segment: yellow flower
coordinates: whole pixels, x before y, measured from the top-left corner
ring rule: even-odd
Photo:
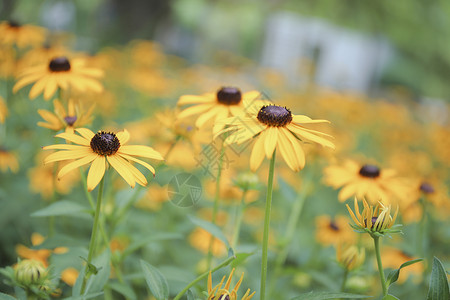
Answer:
[[[207,231],[199,227],[198,226],[189,236],[189,243],[196,249],[206,254],[208,252],[212,235]],[[212,252],[214,256],[223,256],[226,252],[226,247],[224,243],[220,239],[214,238],[212,246]]]
[[[213,288],[212,285],[212,275],[210,271],[208,278],[208,296],[207,300],[238,300],[237,292],[243,280],[244,273],[242,273],[240,280],[236,284],[232,290],[230,291],[231,280],[234,273],[235,269],[233,268],[223,288],[222,286],[226,276],[223,277],[220,283]],[[253,297],[256,292],[251,293],[249,288],[241,299],[242,300],[249,300]]]
[[[183,119],[195,115],[200,115],[196,120],[195,124],[197,128],[202,128],[204,124],[213,119],[216,121],[241,114],[245,112],[245,105],[244,103],[253,101],[259,98],[261,94],[257,91],[252,91],[242,94],[238,88],[232,87],[223,87],[215,93],[208,93],[201,95],[185,95],[180,98],[177,104],[179,106],[194,104],[195,105],[185,109],[178,114],[178,119]]]
[[[357,268],[363,264],[365,259],[365,252],[364,248],[359,248],[354,245],[350,245],[343,243],[339,243],[336,248],[336,258],[339,264],[344,268],[349,271],[353,270]]]
[[[19,169],[19,166],[17,158],[15,154],[5,149],[0,146],[0,169],[2,172],[6,172],[9,168],[9,170],[14,173],[17,173]]]
[[[381,200],[382,202],[387,203],[397,199],[403,200],[407,194],[407,186],[402,182],[400,178],[396,177],[396,172],[392,169],[380,169],[378,166],[370,164],[360,165],[354,161],[350,160],[346,160],[342,166],[338,165],[331,165],[324,169],[325,178],[324,179],[326,183],[334,188],[342,188],[338,196],[339,201],[343,202],[351,197],[355,197],[359,199],[366,198],[369,202],[374,203]]]
[[[94,106],[91,106],[88,111],[84,112],[81,107],[80,103],[76,102],[72,99],[69,99],[68,104],[68,109],[66,110],[59,100],[55,99],[53,103],[54,105],[54,113],[39,108],[38,112],[41,116],[46,122],[38,122],[38,126],[44,127],[56,131],[58,131],[65,128],[65,131],[69,133],[74,133],[74,129],[89,124],[92,120],[92,116],[91,116]]]
[[[59,144],[47,146],[42,149],[46,150],[50,149],[63,150],[51,154],[45,159],[44,163],[76,159],[61,169],[58,174],[58,178],[60,178],[69,172],[84,165],[92,163],[87,178],[87,186],[89,191],[92,191],[102,179],[106,169],[106,162],[115,169],[130,186],[134,187],[136,182],[144,187],[147,183],[146,177],[136,168],[132,165],[130,161],[141,164],[149,170],[155,175],[155,169],[147,163],[134,157],[139,156],[157,160],[163,160],[161,154],[150,147],[138,145],[126,145],[130,138],[130,136],[127,130],[116,133],[100,131],[95,134],[90,130],[85,128],[79,128],[75,131],[81,135],[73,133],[62,133],[55,136],[65,139],[78,145],[64,144]]]
[[[0,96],[0,123],[4,123],[5,119],[8,115],[8,110],[5,102],[3,98],[3,97]]]
[[[317,228],[316,233],[316,239],[320,244],[325,245],[335,245],[340,242],[344,242],[351,243],[355,240],[355,233],[348,224],[348,218],[344,216],[336,216],[333,221],[328,215],[323,215],[316,218],[316,224]]]
[[[356,226],[351,225],[354,229],[359,230],[362,232],[366,232],[377,235],[387,233],[395,233],[401,231],[392,228],[395,222],[398,212],[398,206],[392,218],[391,213],[391,205],[384,205],[383,203],[379,202],[376,207],[371,206],[363,199],[364,210],[360,214],[357,200],[355,197],[354,202],[354,206],[355,212],[353,212],[347,203],[346,206]]]
[[[265,156],[270,159],[276,147],[278,148],[283,158],[289,167],[294,171],[299,171],[305,166],[305,154],[300,141],[305,142],[313,142],[334,149],[334,144],[322,136],[330,136],[319,131],[309,129],[303,126],[303,124],[323,123],[330,123],[326,120],[315,120],[303,115],[293,115],[290,110],[284,107],[271,104],[265,106],[262,101],[254,101],[253,104],[247,105],[246,114],[226,119],[215,123],[214,130],[215,136],[224,131],[234,130],[226,139],[224,144],[229,145],[233,143],[240,145],[256,137],[256,141],[254,145],[250,158],[250,167],[252,171],[256,171],[261,164]],[[221,130],[226,125],[231,127]]]
[[[48,63],[42,64],[28,68],[19,73],[17,82],[13,88],[13,92],[15,93],[22,88],[27,85],[35,82],[29,93],[30,99],[34,99],[43,91],[45,101],[49,100],[60,87],[63,91],[72,88],[80,92],[93,91],[98,93],[103,91],[103,86],[97,79],[103,76],[103,71],[99,69],[86,67],[84,59],[74,59],[71,61],[66,57],[57,57],[52,59]]]
[[[61,280],[67,284],[68,285],[72,287],[74,286],[79,275],[79,271],[77,269],[73,268],[66,268],[68,269],[64,269],[61,273]]]
[[[22,25],[16,22],[12,21],[4,21],[0,23],[0,45],[5,45],[10,47],[15,45],[19,48],[25,48],[29,46],[37,46],[42,44],[45,39],[46,31],[44,28],[32,25]]]
[[[20,244],[16,246],[16,251],[19,257],[24,259],[28,259],[38,261],[42,263],[44,267],[48,267],[49,263],[48,264],[48,259],[53,252],[57,254],[61,254],[65,253],[69,250],[64,247],[58,247],[53,250],[47,249],[32,249]],[[43,243],[45,239],[43,236],[38,233],[32,233],[31,240],[32,246],[37,246]]]

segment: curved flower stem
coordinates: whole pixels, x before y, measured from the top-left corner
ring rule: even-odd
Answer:
[[[372,237],[374,240],[375,249],[377,262],[379,272],[380,276],[380,279],[383,291],[383,296],[387,295],[388,289],[386,282],[386,281],[383,268],[381,259],[379,241],[379,237],[377,236],[372,236]]]
[[[218,210],[220,194],[220,182],[222,170],[223,160],[225,149],[226,148],[222,145],[221,151],[219,159],[217,174],[216,179],[216,187],[214,201],[212,215],[211,222],[216,225],[216,219]],[[212,257],[212,250],[213,246],[214,236],[211,235],[211,237],[209,243],[208,253],[207,260],[207,269],[211,269]]]
[[[348,277],[349,270],[347,269],[345,269],[343,276],[343,280],[341,286],[340,292],[342,292],[342,294],[345,290],[345,288]]]
[[[265,300],[266,279],[267,275],[268,245],[269,238],[270,220],[271,204],[272,200],[273,184],[274,170],[276,150],[274,150],[270,163],[270,167],[268,177],[268,183],[267,190],[265,211],[264,226],[263,240],[262,249],[261,277],[260,294],[260,300]]]
[[[241,200],[240,205],[237,212],[236,221],[234,228],[235,231],[233,237],[231,245],[232,248],[235,248],[238,242],[240,233],[240,230],[245,209],[246,208],[245,199],[248,190],[246,188],[243,192]]]
[[[173,298],[173,300],[177,300],[181,298],[189,289],[190,288],[200,281],[205,278],[209,275],[209,272],[213,273],[218,270],[225,266],[226,266],[232,262],[236,257],[235,256],[231,256],[223,262],[216,267],[210,271],[207,271],[202,274],[194,280],[191,282],[181,291]]]
[[[90,276],[89,271],[90,265],[92,261],[93,256],[95,252],[96,239],[98,230],[98,225],[101,208],[101,204],[104,184],[104,176],[101,181],[99,186],[98,195],[95,213],[94,216],[94,221],[89,246],[89,250],[88,254],[87,263],[83,280],[80,294],[83,295],[85,290],[88,277]]]

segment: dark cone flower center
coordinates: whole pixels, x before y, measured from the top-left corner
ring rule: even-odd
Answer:
[[[22,26],[17,22],[13,20],[9,20],[11,21],[8,21],[9,26],[12,27],[17,28]]]
[[[333,230],[336,231],[339,231],[340,228],[339,227],[334,221],[332,221],[329,223],[329,227]]]
[[[219,103],[226,105],[236,105],[240,103],[242,99],[242,95],[240,90],[238,88],[232,87],[222,87],[217,93],[217,99]]]
[[[290,110],[285,107],[274,105],[267,105],[269,106],[264,106],[260,109],[258,113],[257,118],[260,122],[266,125],[274,127],[282,127],[288,124],[292,121],[292,115]]]
[[[427,194],[431,194],[435,192],[434,187],[430,184],[426,182],[424,182],[420,185],[420,189],[423,193]]]
[[[376,178],[380,176],[380,170],[377,166],[373,165],[366,164],[360,169],[359,174],[362,176],[369,178]]]
[[[77,118],[76,116],[66,116],[64,119],[67,125],[71,126],[76,122]]]
[[[107,156],[108,156],[112,155],[116,153],[120,147],[120,143],[119,140],[115,134],[110,132],[100,131],[99,132],[95,134],[93,138],[91,139],[90,146],[94,152],[100,155]]]
[[[49,68],[52,72],[60,72],[69,71],[71,67],[70,64],[69,60],[65,57],[56,57],[58,58],[54,58],[50,61]]]

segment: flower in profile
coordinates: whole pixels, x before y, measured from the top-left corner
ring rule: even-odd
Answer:
[[[403,183],[401,179],[396,176],[396,171],[392,169],[381,169],[377,166],[372,164],[366,164],[360,165],[356,162],[351,160],[347,160],[341,165],[333,165],[329,166],[324,169],[325,180],[326,184],[331,186],[336,189],[342,187],[338,195],[339,201],[343,202],[351,197],[355,197],[359,199],[363,198],[367,199],[370,203],[375,203],[381,199],[384,203],[388,203],[395,199],[399,199],[403,200],[407,193],[407,186]]]
[[[265,156],[271,158],[276,148],[278,148],[287,165],[294,171],[299,171],[305,166],[305,153],[300,142],[313,142],[334,149],[334,144],[322,136],[332,137],[327,134],[304,127],[305,124],[324,123],[330,123],[326,120],[315,120],[303,115],[293,115],[288,108],[272,104],[268,105],[261,105],[261,101],[254,101],[254,104],[249,105],[246,110],[247,114],[225,119],[216,123],[214,127],[214,132],[216,136],[225,131],[233,131],[225,140],[225,145],[229,145],[233,143],[240,145],[254,138],[256,138],[250,157],[250,167],[252,171],[256,171],[261,164]],[[222,130],[225,125],[229,127]]]
[[[354,202],[354,213],[348,204],[345,204],[352,218],[356,225],[351,225],[352,227],[360,232],[367,232],[372,235],[378,236],[383,235],[387,233],[397,233],[401,231],[395,228],[401,225],[394,226],[395,222],[398,212],[398,206],[393,216],[391,216],[391,205],[385,205],[380,202],[374,207],[368,204],[364,198],[363,201],[364,208],[361,214],[359,210],[357,199],[355,197]]]
[[[44,42],[46,33],[45,29],[41,27],[32,25],[22,25],[17,22],[11,20],[9,21],[4,21],[0,23],[0,45],[4,45],[9,47],[16,46],[21,49],[25,48],[29,46],[36,46],[40,45]]]
[[[34,82],[35,83],[31,89],[29,95],[30,99],[35,99],[42,91],[45,100],[49,100],[59,88],[65,90],[72,88],[80,92],[92,91],[98,93],[103,91],[103,85],[97,80],[103,76],[103,71],[99,69],[95,68],[86,67],[84,60],[80,58],[69,61],[68,57],[61,56],[52,59],[47,63],[27,68],[18,74],[18,80],[13,88],[13,92],[15,93],[22,88]]]
[[[333,220],[327,215],[317,216],[316,221],[317,230],[316,233],[316,239],[320,244],[325,245],[335,245],[340,242],[344,242],[351,243],[355,240],[355,233],[348,224],[348,218],[344,216],[336,216]]]
[[[0,123],[4,123],[5,119],[6,118],[8,114],[8,110],[5,102],[3,98],[3,97],[0,96]]]
[[[84,128],[74,129],[79,135],[67,132],[55,135],[69,142],[75,143],[77,145],[67,144],[57,144],[43,147],[44,150],[61,150],[47,156],[43,163],[48,163],[67,160],[76,160],[61,168],[58,174],[58,178],[60,178],[69,172],[86,164],[91,164],[87,179],[87,187],[90,192],[96,187],[103,177],[105,172],[107,163],[116,170],[125,181],[133,188],[136,182],[144,187],[147,183],[146,177],[130,162],[135,162],[145,167],[155,176],[155,169],[149,164],[135,157],[138,156],[156,160],[163,160],[161,154],[150,147],[138,145],[127,145],[130,136],[127,130],[116,133],[103,131],[98,131],[95,135],[91,130]]]
[[[222,286],[226,277],[225,275],[219,284],[217,284],[213,289],[212,284],[212,275],[210,271],[208,278],[208,296],[207,300],[238,300],[237,292],[243,280],[244,274],[243,272],[240,279],[236,284],[232,290],[230,291],[231,280],[234,273],[235,269],[233,268],[228,278],[228,279],[223,287]],[[249,288],[244,295],[240,300],[249,300],[253,297],[256,292],[251,293]]]
[[[38,112],[45,122],[38,122],[38,126],[50,129],[55,131],[59,131],[63,129],[69,133],[74,133],[74,129],[88,124],[93,120],[91,115],[94,108],[93,104],[85,113],[83,110],[80,103],[72,99],[69,99],[67,111],[64,107],[59,100],[55,99],[53,103],[54,105],[54,113],[39,108]]]
[[[359,248],[355,245],[347,244],[343,242],[338,244],[336,248],[336,258],[338,263],[345,269],[349,271],[353,270],[359,267],[364,263],[365,257],[365,252],[364,248]]]
[[[178,119],[182,119],[196,115],[200,115],[195,122],[196,128],[202,128],[204,124],[213,119],[216,121],[241,114],[245,112],[246,104],[251,102],[259,98],[261,94],[257,91],[252,91],[242,94],[239,88],[233,87],[222,87],[215,93],[208,93],[201,95],[187,95],[181,96],[177,104],[179,106],[194,104],[194,105],[181,111],[178,115]]]
[[[5,172],[9,169],[12,173],[17,173],[19,169],[19,164],[16,155],[10,151],[0,146],[0,171]]]

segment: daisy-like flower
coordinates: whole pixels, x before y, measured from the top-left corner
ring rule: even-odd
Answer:
[[[19,48],[25,48],[29,46],[36,46],[40,45],[44,42],[46,33],[45,29],[41,27],[32,25],[22,25],[14,21],[4,21],[0,23],[0,45],[5,45],[10,47],[15,45]]]
[[[356,162],[351,160],[347,160],[341,165],[331,165],[324,169],[324,176],[325,183],[336,189],[342,187],[338,195],[339,201],[343,202],[351,197],[364,198],[370,202],[375,203],[380,200],[386,203],[394,199],[401,200],[408,194],[407,187],[396,175],[396,171],[392,169],[380,169],[377,165],[369,164],[360,165]]]
[[[226,282],[224,287],[222,287],[224,281],[226,277],[224,275],[220,283],[213,288],[212,285],[212,276],[210,271],[208,278],[208,296],[207,300],[238,300],[237,292],[243,280],[244,273],[243,272],[240,279],[230,292],[230,286],[231,282],[235,269],[233,268]],[[253,297],[256,292],[250,293],[250,289],[248,289],[242,298],[239,299],[244,300],[249,300]]]
[[[334,144],[322,136],[332,137],[327,134],[304,127],[305,124],[326,123],[330,122],[326,120],[315,120],[303,115],[293,115],[288,108],[272,104],[266,105],[261,105],[261,101],[254,101],[254,104],[249,105],[246,110],[247,114],[229,118],[216,122],[214,129],[215,136],[225,131],[235,130],[226,138],[224,144],[229,145],[235,143],[239,145],[252,139],[257,138],[251,153],[250,162],[250,167],[252,171],[256,171],[261,164],[265,156],[270,159],[277,147],[288,166],[294,171],[298,171],[304,168],[305,162],[305,154],[300,142],[314,142],[320,145],[334,149]],[[222,130],[225,125],[229,127]]]
[[[222,87],[215,93],[208,93],[201,95],[185,95],[180,98],[177,104],[179,106],[194,104],[194,105],[181,111],[178,115],[178,119],[182,119],[196,115],[200,115],[196,120],[195,124],[197,128],[202,128],[204,124],[211,120],[217,121],[231,116],[235,116],[243,113],[246,107],[245,103],[249,103],[259,98],[261,94],[257,91],[252,91],[242,94],[238,88],[232,87]]]
[[[87,187],[90,192],[96,187],[103,177],[106,169],[107,163],[114,168],[131,187],[134,187],[136,182],[144,187],[147,183],[146,177],[130,162],[135,162],[142,165],[155,175],[155,169],[149,164],[135,157],[138,156],[156,160],[163,160],[161,154],[150,147],[138,145],[126,145],[130,138],[127,129],[116,134],[111,132],[99,131],[95,134],[90,130],[85,128],[79,128],[75,130],[79,135],[67,132],[56,135],[56,136],[78,145],[66,144],[59,144],[43,147],[44,150],[63,150],[51,154],[45,158],[44,163],[48,163],[74,159],[74,161],[61,168],[58,174],[58,178],[60,178],[69,172],[84,165],[91,163],[90,169],[87,178]]]
[[[355,233],[348,224],[348,218],[344,216],[338,216],[332,219],[327,215],[317,216],[316,221],[317,230],[316,233],[316,239],[320,244],[325,245],[335,245],[340,242],[344,242],[351,243],[355,240]]]
[[[359,209],[357,200],[355,197],[354,202],[354,213],[348,204],[345,204],[352,218],[356,225],[350,225],[359,232],[367,232],[372,235],[380,236],[386,233],[397,233],[401,231],[395,228],[401,225],[394,226],[395,222],[399,209],[398,206],[393,216],[391,216],[391,205],[385,205],[380,202],[374,207],[368,204],[364,198],[363,203],[364,207],[362,213],[359,212]]]
[[[75,128],[84,126],[92,121],[92,117],[91,115],[94,108],[93,104],[85,113],[82,109],[81,105],[77,101],[76,103],[73,99],[69,99],[68,104],[68,109],[66,110],[59,100],[55,99],[53,103],[54,105],[54,113],[39,108],[38,112],[45,122],[38,122],[38,126],[50,129],[56,131],[63,129],[65,129],[66,132],[73,133]]]
[[[103,76],[103,71],[99,69],[95,68],[86,67],[84,59],[74,59],[70,61],[67,57],[62,56],[51,59],[48,63],[42,64],[28,68],[19,73],[17,82],[13,88],[13,92],[15,93],[22,88],[34,82],[36,82],[31,89],[29,95],[30,99],[35,99],[42,91],[45,100],[49,100],[60,87],[63,91],[72,88],[81,92],[92,91],[98,93],[103,91],[103,85],[97,80]]]

